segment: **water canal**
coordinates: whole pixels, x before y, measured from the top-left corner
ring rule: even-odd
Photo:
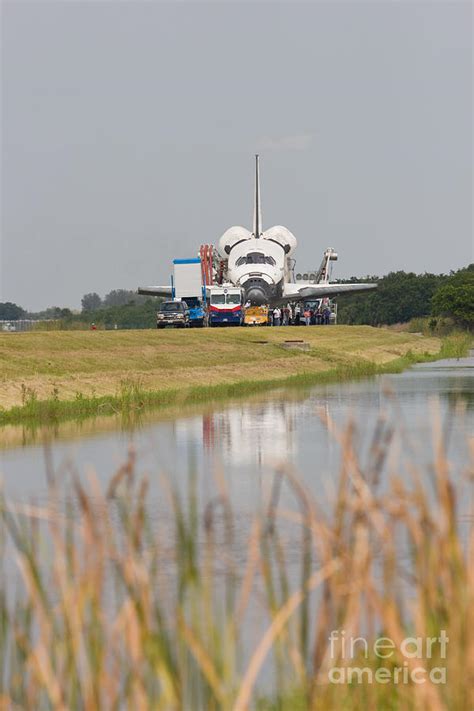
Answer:
[[[301,389],[283,389],[255,397],[186,410],[144,413],[140,419],[128,424],[112,418],[62,425],[53,430],[3,429],[0,469],[8,499],[13,502],[34,502],[39,508],[48,501],[47,473],[67,488],[72,476],[78,477],[93,500],[94,492],[92,477],[98,478],[104,492],[116,470],[125,462],[131,449],[135,452],[137,476],[148,476],[147,508],[153,528],[152,546],[159,550],[160,564],[155,575],[156,596],[172,625],[176,608],[178,571],[175,540],[176,520],[163,484],[164,476],[179,492],[186,508],[191,490],[195,491],[198,505],[197,550],[205,550],[204,520],[218,489],[227,488],[232,510],[232,531],[228,539],[225,524],[217,523],[214,592],[220,605],[227,594],[227,581],[243,578],[252,551],[248,541],[256,513],[267,510],[278,479],[277,469],[282,464],[301,478],[320,510],[330,517],[340,467],[341,453],[338,437],[353,422],[355,445],[362,463],[374,460],[374,443],[388,442],[388,454],[381,469],[379,486],[383,488],[394,474],[409,481],[418,475],[432,479],[437,446],[444,442],[457,495],[457,515],[461,539],[465,542],[473,522],[472,465],[469,449],[474,433],[474,357],[419,365],[401,374]],[[244,621],[239,630],[242,658],[247,660],[271,622],[261,580],[253,587]],[[284,520],[278,523],[279,535],[283,533],[285,569],[291,589],[299,586],[305,563],[303,529]],[[258,689],[270,694],[280,676],[273,649],[259,674]],[[298,512],[298,503],[286,479],[279,488],[279,510]],[[15,598],[17,574],[14,556],[7,554],[4,566],[8,589]],[[114,579],[111,573],[107,575],[105,607],[112,619],[120,603],[114,601]],[[321,600],[319,589],[311,593],[305,627],[312,630]],[[405,536],[395,535],[397,558],[403,567],[409,565],[410,555]],[[48,568],[52,550],[41,544],[41,563]],[[406,596],[415,594],[409,582],[401,582]],[[381,580],[381,563],[374,557],[376,579]],[[48,594],[55,600],[54,585]]]
[[[104,487],[124,460],[131,445],[135,448],[137,473],[149,476],[149,502],[160,509],[159,476],[165,472],[184,492],[191,469],[197,476],[199,498],[203,503],[214,495],[216,469],[224,474],[234,508],[243,515],[251,516],[267,497],[276,465],[284,462],[296,471],[316,498],[327,494],[338,471],[340,453],[337,438],[328,431],[328,418],[342,430],[352,418],[355,425],[357,445],[363,459],[372,442],[377,421],[381,419],[394,434],[386,467],[404,469],[402,462],[407,459],[425,469],[433,457],[433,439],[440,436],[434,429],[440,422],[455,480],[461,487],[468,460],[469,439],[474,433],[474,355],[469,357],[418,365],[403,373],[350,382],[328,384],[305,389],[281,389],[255,398],[166,413],[148,413],[129,426],[111,418],[33,432],[18,428],[4,429],[0,460],[0,471],[8,497],[14,500],[42,500],[47,496],[46,468],[51,467],[59,477],[67,479],[71,472],[85,480],[93,472]]]

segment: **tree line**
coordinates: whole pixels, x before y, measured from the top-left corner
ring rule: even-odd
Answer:
[[[13,321],[23,319],[31,319],[44,321],[51,320],[60,322],[61,326],[65,328],[75,328],[89,326],[94,323],[98,326],[109,328],[148,328],[154,325],[156,318],[156,311],[161,299],[139,295],[132,291],[123,289],[117,289],[111,291],[102,298],[96,293],[89,293],[84,295],[81,300],[81,312],[74,312],[70,309],[54,306],[38,312],[29,312],[16,304],[10,302],[0,303],[0,320],[6,320]]]
[[[368,293],[342,295],[338,297],[338,323],[345,324],[391,325],[397,323],[404,323],[418,317],[446,317],[462,328],[474,329],[474,263],[448,275],[422,274],[401,271],[392,272],[382,277],[368,276],[363,281],[378,283],[378,289]],[[101,298],[96,292],[85,294],[81,299],[82,312],[74,313],[68,308],[52,307],[40,312],[32,313],[11,302],[0,303],[0,320],[13,320],[28,318],[60,320],[65,326],[95,323],[107,328],[149,328],[154,326],[157,307],[161,300],[154,297],[141,296],[132,291],[117,288]],[[359,282],[360,278],[353,277],[345,282]]]
[[[139,295],[129,290],[117,289],[110,292],[102,298],[95,292],[85,294],[81,300],[82,311],[80,316],[81,320],[85,320],[98,326],[102,326],[106,328],[149,328],[155,326],[157,307],[161,300],[153,297]]]
[[[347,324],[390,325],[397,323],[405,323],[415,318],[424,317],[446,317],[452,319],[455,324],[463,328],[474,328],[474,263],[448,275],[437,275],[428,273],[418,274],[402,271],[392,272],[383,277],[366,277],[363,281],[378,283],[378,288],[370,293],[340,295],[338,299],[338,322]],[[348,282],[361,281],[353,277]]]

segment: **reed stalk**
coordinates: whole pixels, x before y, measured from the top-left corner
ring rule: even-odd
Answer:
[[[167,502],[166,515],[153,515],[147,479],[139,477],[134,450],[104,492],[94,478],[86,485],[77,478],[69,489],[51,473],[47,506],[14,503],[3,493],[0,502],[0,709],[88,709],[227,710],[379,709],[464,711],[474,706],[474,533],[459,522],[457,489],[443,443],[443,427],[434,423],[431,464],[424,472],[408,462],[409,471],[388,467],[394,429],[382,418],[377,425],[368,455],[361,456],[354,422],[341,431],[327,418],[327,428],[341,445],[341,462],[330,505],[305,487],[295,471],[287,465],[277,468],[270,498],[244,532],[238,523],[222,472],[215,473],[215,495],[208,503],[200,503],[192,465],[186,497],[168,477],[161,477],[160,497]],[[394,650],[389,659],[365,653],[362,643],[349,658],[342,644],[342,630],[347,639],[363,637],[370,645],[381,636],[392,641]],[[332,683],[331,669],[365,668],[362,682]],[[395,666],[413,675],[418,667],[425,669],[425,683],[393,683]],[[401,651],[407,637],[423,640],[421,657],[408,656]],[[440,638],[444,629],[449,639],[446,656],[435,641],[429,650],[423,642]],[[369,683],[369,675],[383,668],[391,683]],[[445,684],[429,677],[433,668],[446,668]],[[474,456],[465,465],[464,477],[473,482]],[[282,493],[291,492],[294,507],[283,502]]]

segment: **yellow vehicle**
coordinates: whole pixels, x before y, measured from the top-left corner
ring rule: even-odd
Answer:
[[[263,325],[263,326],[268,324],[268,306],[250,306],[245,309],[244,325],[254,326]]]

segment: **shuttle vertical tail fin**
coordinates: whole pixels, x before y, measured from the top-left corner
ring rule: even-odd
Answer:
[[[263,232],[262,225],[261,207],[260,198],[260,189],[259,166],[259,156],[258,154],[255,156],[256,160],[255,189],[254,208],[254,216],[253,233],[255,238],[260,238]]]

